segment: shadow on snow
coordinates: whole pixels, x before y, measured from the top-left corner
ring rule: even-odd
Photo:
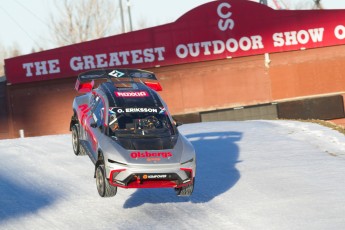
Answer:
[[[53,203],[54,199],[52,195],[48,195],[38,191],[34,188],[25,187],[2,177],[0,177],[0,223],[8,219],[13,218],[17,218],[24,215],[34,213],[40,209],[45,207]]]
[[[229,190],[236,184],[240,177],[240,173],[235,167],[238,162],[239,153],[239,149],[235,142],[241,140],[243,134],[239,132],[212,132],[206,133],[185,135],[192,143],[195,148],[197,159],[196,180],[193,194],[189,197],[177,197],[173,189],[137,189],[124,204],[124,208],[131,208],[139,206],[145,203],[171,203],[182,202],[203,203],[211,201],[214,198]]]

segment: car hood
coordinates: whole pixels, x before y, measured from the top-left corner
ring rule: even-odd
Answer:
[[[177,135],[177,137],[165,139],[163,138],[137,139],[129,139],[134,143],[129,143],[128,144],[129,140],[119,140],[114,141],[114,147],[116,146],[117,151],[113,151],[109,155],[109,159],[114,161],[126,164],[170,164],[181,163],[181,160],[188,158],[193,158],[195,153],[193,148],[189,142],[181,135]],[[127,148],[123,148],[126,146]],[[132,148],[128,148],[130,146]]]

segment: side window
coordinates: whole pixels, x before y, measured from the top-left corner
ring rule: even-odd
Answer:
[[[96,103],[94,109],[92,111],[92,115],[94,120],[97,124],[98,127],[102,126],[104,123],[104,105],[102,101],[102,99],[101,101],[99,98],[98,103]]]
[[[99,96],[95,96],[93,94],[90,100],[90,105],[91,111],[93,111],[97,105],[100,100]]]

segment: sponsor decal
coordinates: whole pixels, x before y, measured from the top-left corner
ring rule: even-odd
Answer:
[[[164,107],[160,107],[159,106],[160,110],[159,114],[166,114],[167,112],[165,108]]]
[[[156,158],[153,157],[145,159],[149,162],[152,162],[150,161],[155,162],[162,160],[160,159],[162,158]]]
[[[143,179],[163,179],[167,178],[167,175],[166,174],[162,174],[158,175],[160,174],[156,175],[158,174],[154,175],[156,174],[150,175],[144,174],[143,177]]]
[[[126,75],[124,73],[117,70],[113,70],[113,71],[108,74],[108,75],[112,76],[116,78],[119,78],[123,76],[124,75]]]
[[[78,110],[80,110],[83,114],[89,111],[89,108],[87,104],[83,104],[79,106],[78,105]]]
[[[109,108],[109,114],[112,115],[116,115],[116,112],[114,111],[114,107],[110,107],[112,108]]]
[[[116,113],[145,113],[157,113],[161,114],[161,110],[160,112],[158,108],[118,108],[117,110],[116,108]]]
[[[168,159],[174,155],[170,152],[151,152],[147,151],[143,152],[137,151],[139,152],[131,152],[130,154],[131,158],[136,159],[142,158],[146,158],[147,161],[160,161],[162,157],[163,158],[168,158]]]
[[[158,113],[158,109],[152,108],[127,108],[126,107],[125,112],[130,113]]]
[[[167,177],[167,175],[148,175],[148,179],[162,179]]]
[[[147,91],[130,91],[126,92],[115,92],[116,97],[148,97],[149,95]]]

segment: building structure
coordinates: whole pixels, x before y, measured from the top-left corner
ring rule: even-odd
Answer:
[[[200,121],[289,118],[316,118],[343,122],[344,114],[343,95],[345,91],[345,20],[341,21],[345,10],[274,10],[264,5],[250,1],[234,0],[222,0],[204,4],[188,12],[172,23],[146,29],[21,56],[5,60],[6,82],[0,82],[0,138],[16,138],[23,130],[26,136],[31,136],[68,133],[70,118],[72,114],[71,105],[73,99],[77,94],[74,90],[74,85],[77,75],[90,69],[105,68],[140,68],[155,72],[164,88],[161,94],[175,118],[185,121]]]

